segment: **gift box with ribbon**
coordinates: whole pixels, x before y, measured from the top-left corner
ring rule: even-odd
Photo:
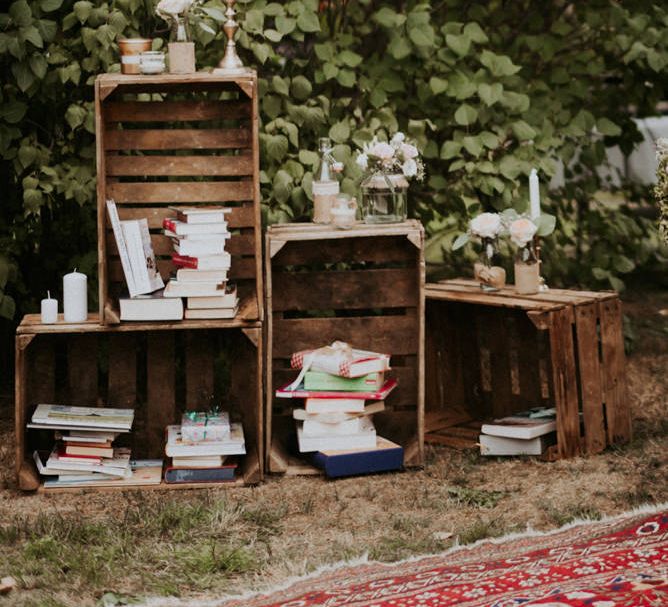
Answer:
[[[196,443],[214,441],[222,441],[229,437],[230,433],[230,428],[229,413],[222,411],[212,410],[207,412],[191,411],[184,413],[182,417],[181,431],[182,441],[187,442]]]

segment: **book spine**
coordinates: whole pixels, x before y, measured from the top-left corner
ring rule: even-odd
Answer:
[[[198,258],[186,256],[184,255],[174,254],[172,255],[172,260],[175,265],[179,267],[190,269],[198,269]]]
[[[178,234],[177,230],[177,226],[176,222],[172,219],[166,217],[163,221],[163,228],[171,231]]]
[[[129,255],[137,294],[142,294],[150,292],[150,282],[144,257],[144,249],[139,228],[138,220],[120,222],[121,224],[126,243],[128,247]]]

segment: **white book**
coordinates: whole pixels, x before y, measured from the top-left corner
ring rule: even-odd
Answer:
[[[47,476],[58,476],[62,473],[57,470],[53,470],[46,468],[46,463],[42,461],[39,453],[36,449],[33,453],[33,459],[36,465],[37,470],[40,475]],[[84,471],[71,471],[66,473],[71,476],[85,476],[90,474]]]
[[[187,242],[202,242],[221,243],[224,245],[226,241],[231,237],[230,233],[226,231],[221,233],[212,234],[206,233],[197,233],[185,235],[179,235],[172,231],[165,229],[163,234],[173,240],[180,243]]]
[[[119,448],[115,449],[114,458],[106,458],[100,463],[82,461],[78,462],[63,461],[58,454],[58,447],[56,446],[46,462],[46,469],[51,470],[57,470],[63,472],[75,471],[98,472],[108,475],[126,477],[131,476],[132,472],[130,468],[130,450],[125,448]]]
[[[190,320],[199,319],[232,319],[236,317],[239,308],[236,306],[232,308],[227,309],[223,308],[203,309],[185,309],[185,318]]]
[[[232,283],[227,283],[226,286],[225,293],[220,295],[200,297],[188,297],[187,302],[187,308],[192,309],[232,308],[238,304],[238,299],[236,285]]]
[[[228,274],[227,270],[210,270],[188,269],[182,268],[177,270],[176,275],[177,281],[188,282],[212,282],[221,283],[227,281]]]
[[[343,412],[364,412],[365,401],[361,399],[331,398],[307,398],[305,401],[305,409],[307,413],[320,413]]]
[[[293,409],[293,418],[300,421],[314,420],[326,423],[338,423],[363,416],[368,416],[385,410],[384,401],[378,401],[372,402],[364,407],[364,410],[360,412],[343,412],[339,411],[318,413],[310,413],[301,408]]]
[[[531,455],[541,455],[550,443],[547,436],[541,436],[531,439],[522,439],[494,436],[483,434],[479,435],[480,451],[481,455],[488,456]]]
[[[130,263],[135,284],[138,294],[150,293],[164,287],[164,283],[157,269],[157,263],[153,251],[148,228],[148,223],[146,219],[121,221],[121,225],[126,244],[128,248]]]
[[[334,435],[306,436],[303,429],[300,424],[297,429],[298,444],[300,452],[310,452],[328,450],[371,449],[376,448],[376,432],[374,427],[369,418],[363,418],[363,427],[361,431],[355,434],[342,435],[340,436]]]
[[[183,303],[181,299],[175,298],[164,297],[164,288],[152,293],[144,295],[139,295],[133,298],[119,298],[120,314],[121,321],[159,321],[182,320],[184,312]]]
[[[178,220],[183,221],[189,224],[207,224],[225,221],[225,216],[233,211],[230,207],[212,206],[190,207],[185,207],[171,206],[169,208],[177,212],[177,216]]]
[[[310,418],[303,421],[302,429],[304,437],[321,436],[339,436],[344,435],[357,434],[363,431],[362,423],[363,417],[354,418],[334,423]]]
[[[171,279],[165,288],[163,296],[166,298],[179,297],[203,297],[218,296],[225,293],[226,283],[206,282],[183,282],[175,279]]]
[[[78,474],[69,473],[65,474],[59,474],[57,478],[58,482],[84,482],[104,480],[117,479],[124,478],[121,476],[116,476],[99,473],[88,473],[82,472]]]
[[[169,231],[178,236],[188,236],[200,234],[210,235],[217,234],[228,234],[226,221],[203,223],[182,222],[177,219],[168,218],[163,221],[164,229]]]
[[[50,404],[39,404],[34,412],[31,420],[33,424],[45,425],[54,429],[69,429],[69,425],[75,429],[86,428],[94,430],[101,429],[109,429],[121,432],[130,430],[134,417],[134,410],[97,407],[96,408]]]
[[[556,420],[537,419],[533,419],[522,417],[511,417],[513,416],[495,420],[490,423],[483,424],[480,433],[495,436],[523,439],[528,440],[547,434],[556,430]]]
[[[214,456],[186,457],[172,457],[172,467],[185,468],[213,468],[223,466],[224,456],[218,455]]]
[[[119,434],[115,432],[100,432],[96,431],[82,432],[77,432],[71,431],[64,433],[60,431],[55,431],[55,438],[67,442],[79,442],[84,443],[88,442],[93,443],[102,443],[115,440]]]
[[[224,252],[219,255],[212,255],[195,257],[181,256],[181,260],[177,257],[172,257],[176,265],[186,269],[207,270],[229,270],[231,263],[231,256],[228,252]]]
[[[209,441],[195,444],[189,443],[183,443],[181,435],[181,425],[171,425],[167,426],[167,444],[165,450],[166,455],[170,457],[206,456],[217,455],[229,455],[246,454],[245,443],[242,425],[239,423],[231,423],[230,437],[223,441]]]
[[[180,255],[195,257],[217,255],[222,255],[225,251],[225,239],[211,240],[194,240],[174,239],[174,251]]]
[[[107,200],[106,204],[109,217],[120,258],[122,267],[129,293],[131,297],[137,295],[138,291],[133,274],[127,246],[119,218],[116,203],[112,200]]]

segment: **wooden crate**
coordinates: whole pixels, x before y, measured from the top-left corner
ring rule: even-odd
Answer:
[[[230,278],[238,284],[241,301],[239,316],[249,320],[262,319],[263,288],[262,283],[257,90],[257,74],[231,77],[202,72],[185,75],[136,76],[117,74],[101,74],[95,82],[95,106],[96,118],[99,281],[100,320],[107,324],[119,323],[117,297],[126,285],[106,209],[106,199],[116,200],[120,219],[147,218],[160,272],[165,280],[174,269],[171,261],[172,243],[161,231],[163,219],[174,214],[167,208],[172,205],[224,204],[234,208],[228,219],[231,235],[226,247],[232,256]]]
[[[36,404],[53,402],[89,406],[112,406],[136,409],[132,433],[119,436],[119,445],[131,446],[134,458],[164,458],[164,433],[166,425],[178,422],[184,410],[205,410],[218,403],[236,419],[243,422],[247,454],[242,459],[238,482],[219,486],[254,484],[261,480],[263,471],[262,327],[259,321],[253,325],[238,322],[232,327],[202,330],[203,324],[188,320],[183,323],[162,323],[149,331],[140,324],[124,323],[113,327],[101,325],[97,316],[91,316],[86,323],[42,325],[38,314],[25,317],[17,330],[15,388],[16,469],[19,488],[33,491],[41,486],[32,459],[34,449],[51,449],[54,440],[53,431],[25,430]],[[170,489],[213,486],[209,484],[168,485],[163,483],[157,487]]]
[[[295,351],[322,346],[340,339],[359,348],[391,353],[392,374],[398,379],[398,387],[386,401],[386,411],[373,417],[379,434],[404,445],[406,465],[423,465],[423,403],[424,283],[423,228],[416,220],[401,224],[373,226],[360,225],[349,231],[311,224],[289,224],[269,227],[266,237],[266,328],[267,342],[266,387],[267,393],[266,426],[268,470],[277,473],[302,473],[310,469],[287,455],[286,437],[294,432],[295,424],[291,417],[294,401],[274,398],[275,389],[295,378],[297,372],[290,368],[290,356]]]
[[[536,406],[557,407],[557,445],[548,452],[547,458],[570,457],[582,453],[597,453],[609,445],[628,441],[631,437],[631,416],[626,384],[621,305],[617,293],[574,291],[556,289],[530,296],[518,296],[510,286],[494,293],[482,293],[477,282],[469,280],[450,280],[426,285],[426,379],[427,441],[456,446],[475,446],[482,419],[499,417]]]

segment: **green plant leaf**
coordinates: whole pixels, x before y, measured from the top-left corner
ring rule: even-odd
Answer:
[[[451,34],[447,34],[445,38],[447,46],[455,52],[458,56],[463,57],[469,53],[471,46],[471,40],[468,35],[464,34],[459,35]]]
[[[2,317],[9,320],[13,320],[15,314],[16,308],[15,302],[13,298],[8,295],[2,294],[0,301],[0,317]]]
[[[597,120],[596,125],[597,130],[602,134],[606,136],[618,136],[622,134],[622,129],[617,125],[607,118],[603,117]]]
[[[312,86],[308,79],[301,75],[293,77],[290,87],[290,91],[292,96],[298,100],[302,100],[306,99],[311,95],[312,91]]]
[[[12,101],[7,101],[0,104],[0,117],[10,124],[15,124],[21,121],[24,117],[28,108],[27,104],[16,100],[10,100]]]
[[[480,60],[481,64],[487,68],[493,76],[498,77],[510,76],[515,74],[520,71],[521,67],[514,64],[508,56],[502,55],[498,55],[486,49],[481,52]]]
[[[452,245],[452,250],[455,251],[461,248],[467,244],[470,240],[470,235],[467,233],[462,233],[455,239]]]
[[[276,29],[284,35],[290,34],[294,31],[297,25],[297,21],[293,18],[282,16],[277,16],[275,20]]]
[[[513,123],[512,123],[511,127],[514,133],[519,140],[526,140],[533,139],[536,135],[536,131],[527,123],[523,120],[519,120]]]
[[[442,78],[436,76],[432,76],[429,81],[429,85],[435,96],[447,90],[448,86],[448,81]]]
[[[314,12],[309,12],[305,11],[297,17],[297,25],[302,32],[308,33],[319,32],[321,28],[320,27],[320,23],[317,16]]]
[[[344,50],[339,53],[339,60],[344,64],[349,67],[353,68],[358,66],[363,60],[362,56],[356,53],[349,50]]]
[[[539,219],[538,225],[537,236],[544,237],[548,236],[554,232],[556,224],[556,217],[553,215],[542,213]]]
[[[350,128],[348,122],[344,120],[337,123],[332,126],[329,131],[329,136],[334,142],[339,143],[344,143],[349,139],[350,135]]]
[[[287,152],[288,148],[288,139],[283,135],[268,135],[266,146],[268,156],[272,159],[278,161],[282,160]]]
[[[456,110],[454,116],[456,123],[463,126],[467,126],[475,122],[478,116],[477,110],[468,104],[464,103]]]
[[[492,106],[502,98],[503,90],[503,85],[499,83],[487,84],[489,83],[481,83],[478,87],[478,93],[482,101],[488,106]]]
[[[462,143],[454,141],[446,141],[441,148],[440,153],[440,158],[447,160],[459,156],[462,147]]]

